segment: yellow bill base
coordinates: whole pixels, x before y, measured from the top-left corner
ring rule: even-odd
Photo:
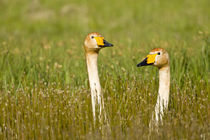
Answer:
[[[97,43],[97,45],[101,45],[102,47],[104,44],[104,37],[95,37],[95,39]]]
[[[148,55],[147,56],[147,64],[150,64],[155,62],[155,59],[157,54],[150,54]]]

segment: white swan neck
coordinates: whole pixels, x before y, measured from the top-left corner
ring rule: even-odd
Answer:
[[[166,110],[168,106],[169,97],[170,83],[170,66],[168,65],[159,69],[159,88],[157,101],[155,109],[155,115],[156,121],[162,120],[162,116],[165,109]]]
[[[95,116],[96,112],[95,114],[96,108],[96,104],[98,101],[100,112],[100,116],[101,114],[102,108],[101,101],[102,103],[101,98],[102,98],[101,95],[101,88],[98,74],[97,61],[98,57],[98,53],[94,53],[90,52],[92,53],[86,53],[86,60],[88,72],[89,81],[91,92],[92,109],[93,113],[94,121],[96,120]]]
[[[159,94],[161,98],[165,100],[165,102],[168,102],[169,98],[170,82],[170,68],[171,67],[167,66],[165,67],[164,67],[160,69],[159,70],[159,89],[158,94]]]
[[[96,91],[99,95],[101,93],[101,89],[98,73],[98,69],[97,64],[98,54],[96,53],[88,53],[86,54],[86,58],[88,73],[89,81],[91,90],[91,94],[93,92],[95,93]]]

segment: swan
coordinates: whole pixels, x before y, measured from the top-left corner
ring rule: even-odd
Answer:
[[[114,45],[104,40],[104,38],[100,33],[94,32],[89,34],[88,34],[86,38],[85,37],[84,46],[85,54],[86,58],[86,62],[88,74],[89,81],[91,92],[92,109],[94,121],[95,121],[96,103],[99,105],[100,114],[99,114],[101,117],[102,108],[104,108],[103,101],[103,97],[101,93],[101,87],[99,78],[98,73],[97,61],[99,53],[99,51],[103,48],[107,47],[111,47]]]
[[[160,121],[161,123],[163,115],[165,109],[166,110],[168,107],[169,98],[170,84],[170,70],[169,59],[169,55],[165,49],[161,48],[154,48],[156,49],[152,49],[145,59],[137,65],[137,67],[146,66],[150,65],[155,66],[159,69],[159,87],[157,100],[155,108],[155,113],[152,118],[156,123]]]

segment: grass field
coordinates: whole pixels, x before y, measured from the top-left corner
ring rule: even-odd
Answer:
[[[53,0],[30,0],[0,0],[0,139],[102,139],[210,139],[210,32],[210,0],[154,0],[150,1],[144,0],[138,0],[134,1],[128,0],[121,1],[115,0],[100,1],[96,0],[89,1],[85,0]],[[114,44],[114,48],[101,49],[98,63],[100,79],[105,101],[105,106],[110,126],[98,122],[94,125],[92,114],[91,100],[83,47],[84,38],[88,33],[97,31],[104,35],[106,40]],[[154,132],[149,132],[149,123],[156,101],[158,89],[158,70],[153,67],[136,68],[136,66],[148,53],[151,49],[158,47],[164,48],[170,53],[171,83],[169,109],[165,114],[163,124]]]

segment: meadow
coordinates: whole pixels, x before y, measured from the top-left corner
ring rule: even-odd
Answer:
[[[52,1],[48,0],[0,0],[0,139],[119,139],[210,139],[210,38],[210,0],[154,0],[150,1],[144,0],[125,0],[121,1],[115,0],[102,1],[98,0],[89,1],[85,0],[56,0]],[[100,51],[98,65],[101,84],[104,97],[105,109],[108,117],[109,125],[97,122],[94,124],[92,113],[90,91],[83,47],[83,41],[89,32],[98,32],[104,35],[105,39],[114,44],[114,48],[106,48]],[[151,49],[158,47],[166,49],[170,53],[171,82],[169,108],[165,113],[162,125],[158,128],[158,132],[149,130],[149,124],[156,101],[158,89],[158,69],[153,67],[136,68],[136,65],[148,54]]]

